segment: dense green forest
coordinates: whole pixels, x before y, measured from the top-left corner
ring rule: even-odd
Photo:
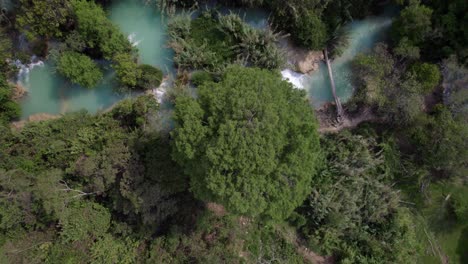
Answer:
[[[444,1],[436,0],[223,0],[217,1],[187,0],[141,1],[149,8],[161,10],[167,23],[168,47],[174,51],[175,74],[168,100],[173,110],[169,129],[162,129],[161,110],[164,106],[151,91],[165,81],[164,70],[138,60],[138,49],[108,17],[107,9],[114,0],[18,0],[0,2],[0,263],[358,263],[468,263],[468,2],[461,0]],[[369,52],[357,55],[351,62],[353,96],[343,104],[345,121],[366,113],[372,118],[348,128],[341,126],[335,112],[336,104],[327,104],[324,111],[312,108],[304,91],[283,80],[280,71],[289,63],[280,43],[286,38],[302,49],[324,51],[332,60],[339,57],[349,42],[346,25],[353,21],[381,15],[388,6],[395,11],[387,36]],[[49,60],[57,73],[71,83],[92,89],[104,78],[103,60],[113,70],[120,91],[133,91],[139,95],[120,101],[109,109],[92,114],[82,110],[38,122],[17,122],[22,117],[15,79],[19,70],[13,62],[33,55]],[[267,29],[252,27],[235,13],[220,13],[220,7],[261,8],[269,13]],[[323,118],[335,124],[331,130],[323,130]],[[28,42],[30,49],[20,49],[21,40]]]

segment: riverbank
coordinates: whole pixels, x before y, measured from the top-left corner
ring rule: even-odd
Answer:
[[[355,128],[361,124],[367,122],[381,122],[384,121],[373,113],[371,108],[367,107],[362,109],[357,113],[351,115],[345,112],[341,119],[341,123],[337,121],[335,106],[331,104],[329,104],[315,111],[319,123],[319,127],[318,131],[323,134],[332,133],[337,133],[345,129],[351,129]]]

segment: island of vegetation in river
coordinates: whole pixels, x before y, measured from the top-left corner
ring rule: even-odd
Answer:
[[[376,0],[149,0],[0,0],[0,263],[420,263],[468,263],[468,6],[465,1],[403,0],[386,1]]]

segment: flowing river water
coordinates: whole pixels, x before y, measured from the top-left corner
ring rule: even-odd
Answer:
[[[352,60],[357,54],[362,53],[369,52],[377,42],[382,40],[390,26],[392,21],[391,17],[388,15],[386,16],[369,18],[359,21],[355,21],[347,25],[346,29],[349,33],[349,44],[343,52],[341,56],[332,61],[331,65],[335,82],[337,96],[340,97],[341,102],[345,102],[351,97],[353,93],[351,64]],[[328,71],[325,62],[321,62],[318,70],[309,74],[300,74],[287,69],[282,71],[283,78],[289,81],[298,88],[306,90],[309,98],[314,107],[320,108],[325,103],[334,101],[331,89]]]
[[[56,73],[50,63],[33,60],[29,64],[17,65],[21,68],[18,81],[28,92],[27,96],[21,102],[23,112],[22,119],[26,119],[31,115],[39,113],[58,114],[85,109],[92,113],[104,110],[125,97],[134,96],[130,93],[119,93],[115,91],[118,85],[115,81],[114,72],[108,63],[100,62],[104,71],[104,78],[96,87],[89,89],[71,84]],[[128,37],[132,44],[138,48],[140,62],[153,65],[162,69],[166,74],[173,73],[173,52],[166,45],[167,38],[166,31],[166,18],[162,18],[160,12],[153,6],[144,5],[144,1],[126,0],[114,2],[107,10],[110,18]],[[351,36],[350,44],[341,57],[333,61],[332,65],[334,73],[338,96],[345,100],[352,94],[353,89],[350,83],[350,61],[357,53],[368,50],[381,38],[381,34],[391,23],[390,18],[383,17],[354,22],[349,25]],[[333,100],[330,90],[326,68],[324,63],[318,71],[308,75],[303,75],[288,71],[283,71],[295,85],[307,90],[312,102],[316,106]],[[268,13],[263,10],[251,9],[244,11],[240,9],[222,10],[222,12],[232,11],[239,14],[251,25],[257,27],[263,27],[267,25]]]

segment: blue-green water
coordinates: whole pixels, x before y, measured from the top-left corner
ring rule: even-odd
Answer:
[[[115,89],[119,86],[115,81],[113,70],[108,66],[103,66],[105,74],[104,78],[96,87],[89,89],[71,84],[56,73],[49,62],[45,62],[43,66],[39,65],[32,68],[29,73],[21,74],[18,81],[28,91],[28,95],[21,101],[22,111],[22,119],[25,119],[31,115],[39,113],[59,114],[84,109],[92,113],[104,110],[120,100],[133,95],[118,93]],[[138,48],[141,62],[157,66],[167,72],[171,71],[173,67],[172,59],[173,55],[171,50],[165,47],[166,39],[166,26],[155,6],[149,6],[140,1],[125,0],[114,3],[108,11],[110,19],[126,34],[131,38]]]
[[[116,93],[113,89],[116,85],[114,82],[114,72],[108,69],[103,79],[95,88],[91,89],[83,88],[77,85],[73,85],[55,73],[53,68],[47,63],[42,66],[35,66],[28,75],[23,77],[19,82],[27,89],[28,95],[22,101],[22,117],[26,118],[32,114],[43,113],[55,114],[76,111],[84,109],[94,113],[107,108],[117,101],[122,99],[128,95]]]
[[[370,18],[360,21],[355,21],[347,26],[350,34],[350,40],[348,46],[340,57],[332,61],[331,65],[335,82],[337,94],[343,103],[353,95],[353,87],[351,83],[351,61],[357,54],[370,51],[377,42],[383,39],[386,31],[391,25],[391,17],[379,17],[377,18]],[[314,106],[319,107],[325,103],[335,101],[331,92],[330,83],[327,68],[325,63],[321,63],[318,71],[314,72],[309,76],[304,76],[303,81],[304,87],[307,91],[311,101]]]
[[[138,48],[140,61],[141,63],[150,64],[158,67],[167,72],[172,71],[173,66],[172,62],[173,54],[172,50],[167,47],[166,22],[168,18],[162,18],[154,3],[145,5],[143,1],[129,0],[116,1],[109,9],[109,17],[129,38],[134,45]]]
[[[55,73],[50,63],[46,62],[43,66],[39,65],[31,68],[29,74],[22,74],[18,81],[28,90],[28,95],[22,100],[23,120],[31,115],[39,113],[60,114],[85,109],[93,113],[104,110],[125,97],[132,96],[131,94],[122,94],[115,91],[118,85],[115,81],[113,70],[106,63],[102,66],[105,73],[104,79],[93,89],[84,88],[77,85],[73,85]],[[161,14],[154,5],[145,5],[145,0],[121,0],[114,3],[107,10],[110,18],[125,33],[138,49],[140,62],[157,66],[167,73],[173,72],[173,52],[166,47],[167,38],[166,31],[166,18],[161,18]],[[391,19],[386,17],[368,19],[351,23],[349,27],[351,37],[350,44],[342,56],[333,61],[332,64],[338,95],[344,101],[352,95],[353,89],[350,80],[350,63],[353,57],[360,52],[370,50],[375,43],[382,38],[382,34],[391,23]],[[293,78],[300,78],[314,105],[319,106],[326,102],[333,101],[326,67],[323,63],[318,71],[309,76],[301,76],[294,74]],[[267,26],[268,13],[263,10],[255,9],[222,9],[222,13],[234,12],[238,14],[254,27],[262,28]]]
[[[104,69],[105,77],[97,86],[91,89],[84,88],[77,85],[73,85],[57,74],[49,62],[45,62],[43,66],[34,66],[28,74],[22,74],[17,82],[24,86],[29,93],[21,102],[23,112],[22,119],[26,119],[31,115],[40,113],[59,114],[85,109],[91,113],[95,113],[106,109],[121,99],[133,95],[117,93],[114,89],[119,86],[114,80],[114,71],[109,67]],[[173,51],[166,47],[167,40],[166,27],[167,17],[162,18],[153,1],[137,0],[115,1],[107,10],[110,19],[128,36],[130,41],[138,48],[140,62],[157,66],[167,73],[173,73]],[[258,9],[225,9],[220,12],[236,12],[254,27],[266,27],[268,15],[266,11]]]

